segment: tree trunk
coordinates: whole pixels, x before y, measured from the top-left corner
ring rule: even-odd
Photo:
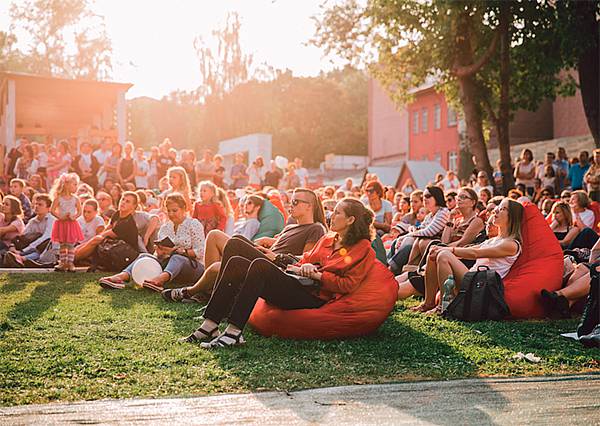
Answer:
[[[500,102],[498,115],[496,123],[503,181],[502,190],[503,195],[507,194],[510,189],[514,188],[514,179],[511,165],[510,142],[509,126],[510,122],[510,101],[509,97],[510,83],[510,34],[509,30],[510,14],[510,3],[501,1],[500,6],[499,22],[500,38]]]
[[[580,28],[575,28],[574,31],[579,31],[589,37],[590,44],[586,50],[582,52],[579,58],[578,65],[579,82],[581,91],[582,101],[588,125],[595,142],[596,147],[600,149],[600,84],[599,80],[600,70],[599,35],[600,37],[599,26],[596,16],[598,9],[598,1],[577,1],[575,5],[577,16]]]
[[[492,171],[487,150],[484,139],[483,130],[483,124],[478,92],[476,84],[472,77],[465,77],[459,78],[460,98],[463,109],[466,128],[466,137],[469,144],[469,148],[475,159],[475,165],[477,170],[484,171],[491,176]]]
[[[467,74],[458,74],[458,80],[460,92],[459,96],[463,109],[466,128],[466,136],[470,150],[474,156],[476,168],[481,171],[485,171],[488,175],[492,175],[492,167],[491,167],[483,133],[483,123],[481,111],[481,104],[480,95],[473,75],[474,73]],[[472,23],[472,18],[465,13],[458,17],[456,28],[456,43],[457,47],[456,68],[468,66],[474,63],[473,53],[470,42]]]

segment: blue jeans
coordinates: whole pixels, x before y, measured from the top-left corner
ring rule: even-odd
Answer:
[[[188,257],[176,254],[169,258],[167,264],[163,268],[164,272],[168,273],[170,277],[168,282],[172,284],[171,287],[180,287],[195,284],[204,272],[204,265],[200,262],[192,262]],[[149,257],[154,259],[163,265],[164,265],[164,261],[162,262],[154,255],[146,253],[142,253],[135,259],[137,260],[144,257]],[[135,261],[134,261],[123,271],[126,272],[131,276],[132,271]]]

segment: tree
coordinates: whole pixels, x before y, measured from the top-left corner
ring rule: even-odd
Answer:
[[[378,79],[400,105],[411,100],[411,89],[433,78],[450,103],[460,103],[463,112],[469,149],[475,156],[477,169],[491,172],[484,136],[484,125],[494,125],[498,134],[506,189],[512,185],[508,127],[512,112],[520,108],[535,110],[543,99],[553,98],[558,94],[573,93],[574,85],[571,79],[562,80],[559,72],[572,64],[571,58],[561,46],[562,41],[556,30],[563,7],[562,2],[536,1],[464,1],[458,2],[439,0],[420,2],[408,0],[371,0],[364,5],[352,0],[325,9],[323,15],[317,20],[316,45],[345,56],[354,61],[368,62],[370,73]],[[364,52],[377,52],[363,60]]]
[[[11,21],[11,31],[20,30],[26,32],[31,40],[27,51],[22,53],[28,57],[26,71],[38,74],[71,78],[96,79],[107,79],[112,69],[111,55],[112,51],[111,43],[104,28],[103,18],[90,11],[88,0],[27,0],[12,4],[10,9]]]
[[[199,95],[203,99],[213,96],[220,97],[229,92],[238,85],[247,81],[251,78],[252,55],[243,53],[240,42],[240,34],[241,22],[237,13],[228,13],[224,28],[212,31],[213,41],[217,46],[211,46],[201,37],[197,37],[194,41],[194,45],[200,64],[201,85],[199,89]]]

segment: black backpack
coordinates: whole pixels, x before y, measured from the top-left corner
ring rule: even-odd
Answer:
[[[95,263],[95,267],[105,271],[119,272],[124,269],[138,257],[138,251],[131,247],[129,244],[122,240],[114,239],[105,239],[97,248]]]
[[[501,277],[494,271],[490,270],[487,266],[480,266],[477,271],[469,271],[464,275],[459,293],[443,313],[444,318],[466,321],[502,320],[510,314],[510,310],[504,299],[504,288]]]

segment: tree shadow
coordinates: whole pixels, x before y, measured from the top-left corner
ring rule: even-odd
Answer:
[[[66,294],[76,294],[80,293],[87,281],[79,279],[74,275],[69,275],[69,278],[64,280],[59,283],[49,279],[48,275],[38,274],[14,274],[8,276],[8,283],[4,286],[9,286],[9,288],[18,288],[19,285],[27,286],[27,282],[36,281],[44,282],[44,284],[37,285],[28,298],[14,305],[6,315],[6,319],[0,326],[0,337],[4,337],[5,333],[16,326],[21,326],[26,325],[35,321],[39,318],[47,311],[58,304],[60,298]]]
[[[411,396],[394,399],[377,397],[377,391],[371,396],[362,394],[356,402],[351,394],[333,401],[327,396],[321,401],[307,401],[303,404],[296,403],[295,399],[298,393],[290,391],[314,387],[335,386],[341,384],[362,384],[432,379],[443,379],[476,376],[478,366],[458,350],[408,325],[395,323],[394,319],[389,319],[375,335],[344,341],[294,341],[256,336],[252,333],[246,333],[249,347],[214,351],[214,358],[222,369],[234,375],[249,390],[274,389],[283,391],[289,398],[289,403],[282,402],[282,398],[275,398],[269,393],[254,393],[255,398],[270,409],[277,410],[284,408],[292,411],[303,420],[311,422],[321,422],[325,420],[332,406],[348,404],[355,402],[373,407],[384,405],[409,414],[421,420],[441,424],[455,424],[467,418],[478,424],[490,424],[492,420],[487,413],[485,401],[480,398],[464,398],[455,407],[456,416],[443,417],[433,410],[423,409],[423,405],[427,406],[435,403],[441,396],[434,393],[422,394],[415,390]],[[504,396],[486,386],[486,400],[495,407],[502,407],[508,404]],[[420,400],[415,405],[410,400]],[[403,345],[398,344],[398,339],[402,339]],[[427,385],[433,389],[435,385]]]

